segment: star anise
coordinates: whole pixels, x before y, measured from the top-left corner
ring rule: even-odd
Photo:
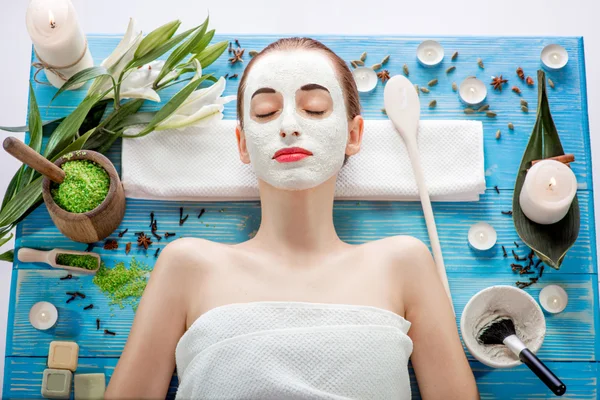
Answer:
[[[491,84],[495,90],[502,90],[502,86],[503,84],[508,82],[508,80],[507,79],[503,79],[502,75],[501,75],[497,77],[492,77],[492,81]]]
[[[145,233],[141,232],[138,237],[137,240],[138,246],[143,247],[147,250],[148,248],[152,243],[152,242],[150,239],[150,237],[146,236]]]
[[[118,244],[116,240],[106,240],[104,245],[104,249],[109,250],[113,250],[118,248]]]
[[[378,78],[380,78],[381,82],[384,83],[391,78],[388,70],[383,70],[377,73]]]
[[[233,50],[233,57],[229,58],[229,61],[232,65],[238,62],[244,62],[244,60],[242,59],[245,49],[241,48],[239,48]]]

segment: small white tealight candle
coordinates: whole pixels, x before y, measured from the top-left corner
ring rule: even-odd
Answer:
[[[39,330],[46,330],[52,328],[56,324],[58,317],[58,312],[55,306],[51,303],[44,301],[34,304],[30,310],[29,315],[29,321],[33,327]]]
[[[487,95],[487,88],[484,82],[480,80],[473,76],[471,76],[464,79],[461,83],[459,89],[459,96],[463,102],[469,105],[477,105],[483,102]]]
[[[27,28],[32,40],[39,63],[43,64],[48,81],[54,86],[59,88],[73,75],[82,70],[93,66],[93,60],[89,51],[86,38],[78,22],[77,15],[70,0],[30,0],[27,10],[26,19]]]
[[[563,311],[566,307],[568,303],[568,295],[564,289],[560,286],[556,285],[546,285],[540,292],[539,297],[539,301],[544,310],[550,313],[559,313]]]
[[[444,57],[444,50],[440,43],[436,41],[432,40],[426,40],[419,45],[417,49],[417,57],[419,62],[424,66],[428,67],[432,67],[437,65],[441,63]]]
[[[377,74],[372,68],[368,67],[358,67],[352,71],[353,76],[359,92],[370,92],[376,87],[378,79]]]
[[[552,70],[557,70],[563,68],[567,64],[568,60],[568,54],[565,48],[557,44],[551,44],[544,47],[541,53],[541,60],[543,64],[547,69]]]
[[[531,167],[527,173],[525,180],[522,187],[519,200],[522,212],[531,220],[539,224],[553,224],[563,219],[566,215],[576,194],[577,188],[577,183],[575,175],[571,169],[566,165],[558,161],[552,160],[542,160]]]
[[[469,243],[474,249],[482,251],[486,251],[490,249],[495,245],[497,238],[497,234],[494,228],[489,224],[484,222],[480,222],[471,226],[468,233],[468,239]]]

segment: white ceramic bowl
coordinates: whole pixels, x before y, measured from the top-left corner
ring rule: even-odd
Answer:
[[[496,368],[509,368],[521,364],[520,360],[505,345],[482,345],[477,340],[477,336],[483,327],[492,320],[500,316],[510,316],[513,320],[517,335],[532,352],[536,353],[540,348],[545,337],[546,327],[544,315],[540,307],[532,297],[524,291],[512,286],[500,285],[486,288],[472,297],[466,305],[463,311],[460,324],[462,338],[469,352],[479,361],[488,366]]]

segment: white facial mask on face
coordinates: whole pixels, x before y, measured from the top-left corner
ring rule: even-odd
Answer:
[[[289,190],[302,190],[312,188],[326,181],[339,171],[344,161],[346,144],[348,139],[348,118],[343,93],[332,64],[328,57],[320,51],[308,50],[292,50],[269,53],[255,63],[247,78],[244,96],[244,130],[248,152],[255,172],[259,178],[276,187]],[[322,119],[313,119],[300,115],[296,109],[296,93],[303,86],[308,84],[318,84],[328,89],[332,99],[333,110],[330,115]],[[262,123],[252,120],[249,110],[253,93],[260,88],[272,88],[283,96],[283,110],[277,119]],[[300,147],[310,151],[313,155],[296,162],[281,163],[273,159],[275,152],[287,147]],[[292,134],[298,132],[298,137]],[[280,134],[285,132],[285,138]]]

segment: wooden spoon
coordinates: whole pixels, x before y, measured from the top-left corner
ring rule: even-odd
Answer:
[[[45,251],[29,248],[20,248],[17,254],[18,260],[22,262],[39,262],[48,264],[54,268],[64,269],[84,274],[94,274],[98,271],[101,262],[100,255],[96,253],[58,249],[54,249],[49,251]],[[56,261],[58,254],[83,255],[93,256],[93,257],[97,258],[97,264],[96,269],[90,270],[83,268],[58,264]]]
[[[384,91],[384,104],[387,115],[405,142],[411,162],[418,188],[434,258],[438,273],[453,307],[450,291],[433,212],[423,171],[421,165],[417,144],[418,126],[420,115],[420,101],[413,84],[404,76],[396,75],[386,83]]]
[[[60,168],[15,137],[8,137],[4,140],[3,145],[4,149],[11,155],[46,177],[54,182],[59,184],[63,182],[65,178],[65,172]]]

